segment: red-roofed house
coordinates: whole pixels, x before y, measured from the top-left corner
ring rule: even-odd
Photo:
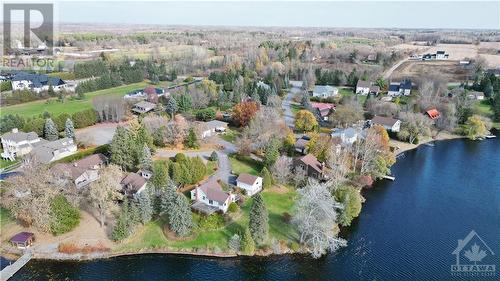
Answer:
[[[325,103],[312,102],[311,105],[311,107],[317,110],[319,117],[320,115],[323,121],[327,121],[328,120],[328,116],[331,112],[331,111],[335,109],[335,104]]]
[[[440,117],[440,113],[434,108],[435,109],[431,109],[427,111],[426,110],[426,114],[433,120],[434,120]]]

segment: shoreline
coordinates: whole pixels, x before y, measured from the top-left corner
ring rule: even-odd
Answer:
[[[390,141],[391,145],[397,147],[397,148],[394,152],[394,153],[396,157],[408,151],[413,150],[417,148],[422,145],[424,145],[431,142],[448,140],[463,139],[467,138],[468,137],[462,135],[454,134],[447,132],[440,132],[434,137],[429,137],[421,141],[417,144],[412,144],[405,142],[403,142],[398,140],[390,139]]]

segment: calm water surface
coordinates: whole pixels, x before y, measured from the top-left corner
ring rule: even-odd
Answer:
[[[216,259],[165,255],[147,255],[123,257],[91,262],[68,262],[32,261],[11,279],[17,280],[500,280],[500,139],[477,142],[465,140],[442,141],[431,147],[423,146],[406,154],[391,170],[397,177],[395,182],[379,181],[374,188],[365,192],[366,201],[361,215],[343,235],[349,241],[349,245],[335,254],[316,260],[301,256],[285,256],[265,258]],[[497,277],[459,277],[450,275],[450,266],[456,262],[452,252],[457,245],[457,239],[463,239],[472,230],[476,231],[496,255],[484,257],[484,263],[497,265]]]

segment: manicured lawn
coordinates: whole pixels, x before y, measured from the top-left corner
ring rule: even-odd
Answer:
[[[59,102],[55,99],[35,101],[1,108],[0,112],[0,116],[8,114],[17,114],[23,117],[29,117],[36,116],[43,113],[45,111],[49,112],[53,115],[58,115],[62,113],[67,113],[71,114],[77,112],[87,109],[92,108],[92,98],[96,96],[107,95],[112,95],[123,96],[130,91],[146,87],[149,83],[145,82],[141,82],[108,89],[101,90],[84,94],[85,98],[82,100],[73,100],[67,99],[64,103]]]
[[[114,250],[118,252],[123,252],[136,251],[142,249],[152,249],[156,248],[181,250],[182,249],[192,251],[198,249],[219,249],[223,251],[228,249],[228,241],[232,235],[241,233],[244,228],[248,226],[250,208],[253,200],[250,198],[244,203],[236,220],[231,221],[223,229],[206,231],[205,229],[195,228],[192,239],[177,241],[168,240],[163,233],[162,229],[165,221],[161,218],[147,224],[139,229],[130,237],[121,244],[117,246]],[[298,239],[298,234],[291,224],[283,219],[283,214],[287,213],[291,214],[296,194],[293,190],[286,189],[279,192],[272,190],[266,190],[261,193],[269,213],[269,233],[268,246],[273,238],[288,242],[296,242]],[[195,222],[198,215],[195,215]]]
[[[9,210],[6,209],[2,207],[0,207],[0,226],[2,227],[12,221],[11,218]]]
[[[363,105],[367,98],[367,95],[357,95],[354,93],[352,88],[346,87],[341,87],[343,88],[339,88],[339,94],[343,97],[347,97],[356,96],[359,102],[359,103]]]
[[[475,112],[486,117],[490,117],[494,114],[493,113],[490,102],[489,100],[481,100],[483,101],[479,101],[474,104],[474,108]]]
[[[231,155],[229,158],[231,163],[232,171],[236,174],[246,173],[254,175],[259,175],[263,167],[262,163],[256,160],[255,160],[248,156],[241,156]]]

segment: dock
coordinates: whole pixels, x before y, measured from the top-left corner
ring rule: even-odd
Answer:
[[[485,138],[488,139],[496,138],[496,135],[486,135]]]
[[[13,263],[2,270],[1,269],[0,276],[0,281],[6,281],[9,279],[17,272],[27,263],[31,260],[32,256],[32,252],[28,250],[22,255],[22,256]]]
[[[383,176],[383,178],[389,180],[394,181],[395,179],[395,177],[390,175],[387,175]]]

